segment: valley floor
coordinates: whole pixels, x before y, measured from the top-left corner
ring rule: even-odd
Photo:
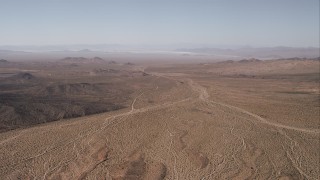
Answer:
[[[319,179],[320,133],[318,117],[319,108],[317,94],[305,94],[283,93],[289,91],[281,87],[297,87],[310,89],[310,86],[316,87],[315,83],[298,83],[284,80],[222,77],[203,74],[197,75],[190,73],[172,73],[159,70],[146,70],[154,79],[152,86],[139,89],[134,93],[130,107],[115,111],[44,124],[30,128],[13,130],[0,134],[0,177],[7,179],[186,179]],[[166,81],[171,82],[170,87],[166,84],[160,83]]]

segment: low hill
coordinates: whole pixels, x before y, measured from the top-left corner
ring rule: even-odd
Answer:
[[[23,72],[19,73],[13,76],[12,78],[17,79],[21,79],[28,80],[35,79],[35,77],[30,73]]]

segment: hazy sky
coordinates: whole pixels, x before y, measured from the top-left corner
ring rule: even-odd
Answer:
[[[226,45],[278,46],[314,46],[319,47],[319,0],[0,0],[0,45],[31,45],[68,44],[98,44],[102,43],[133,44],[169,44],[184,43]]]

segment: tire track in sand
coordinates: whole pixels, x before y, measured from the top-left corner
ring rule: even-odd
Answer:
[[[196,91],[199,95],[199,99],[208,103],[212,103],[215,104],[232,109],[237,111],[248,115],[260,121],[260,123],[261,123],[277,127],[277,128],[281,128],[298,131],[306,133],[316,134],[320,134],[320,130],[318,129],[302,128],[285,125],[274,122],[271,122],[263,118],[258,115],[241,108],[227,104],[210,100],[209,101],[209,97],[210,97],[205,88],[198,84],[193,81],[194,80],[188,79],[188,83],[192,90]]]

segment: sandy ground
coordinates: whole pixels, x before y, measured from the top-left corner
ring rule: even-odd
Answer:
[[[208,76],[201,77],[193,74],[155,71],[149,72],[155,79],[151,88],[140,89],[135,93],[130,107],[126,109],[73,119],[66,121],[54,122],[20,130],[15,130],[0,134],[0,176],[4,179],[181,179],[319,179],[319,146],[320,133],[318,117],[319,107],[315,99],[316,95],[279,94],[273,93],[279,90],[281,81],[273,80],[271,84],[275,84],[274,91],[267,91],[264,86],[269,80],[244,79],[245,83],[240,83],[231,78],[212,78]],[[258,93],[247,93],[255,87],[266,91],[253,91]],[[173,82],[170,87],[163,85],[163,81]],[[287,82],[286,87],[294,87],[295,83]]]

